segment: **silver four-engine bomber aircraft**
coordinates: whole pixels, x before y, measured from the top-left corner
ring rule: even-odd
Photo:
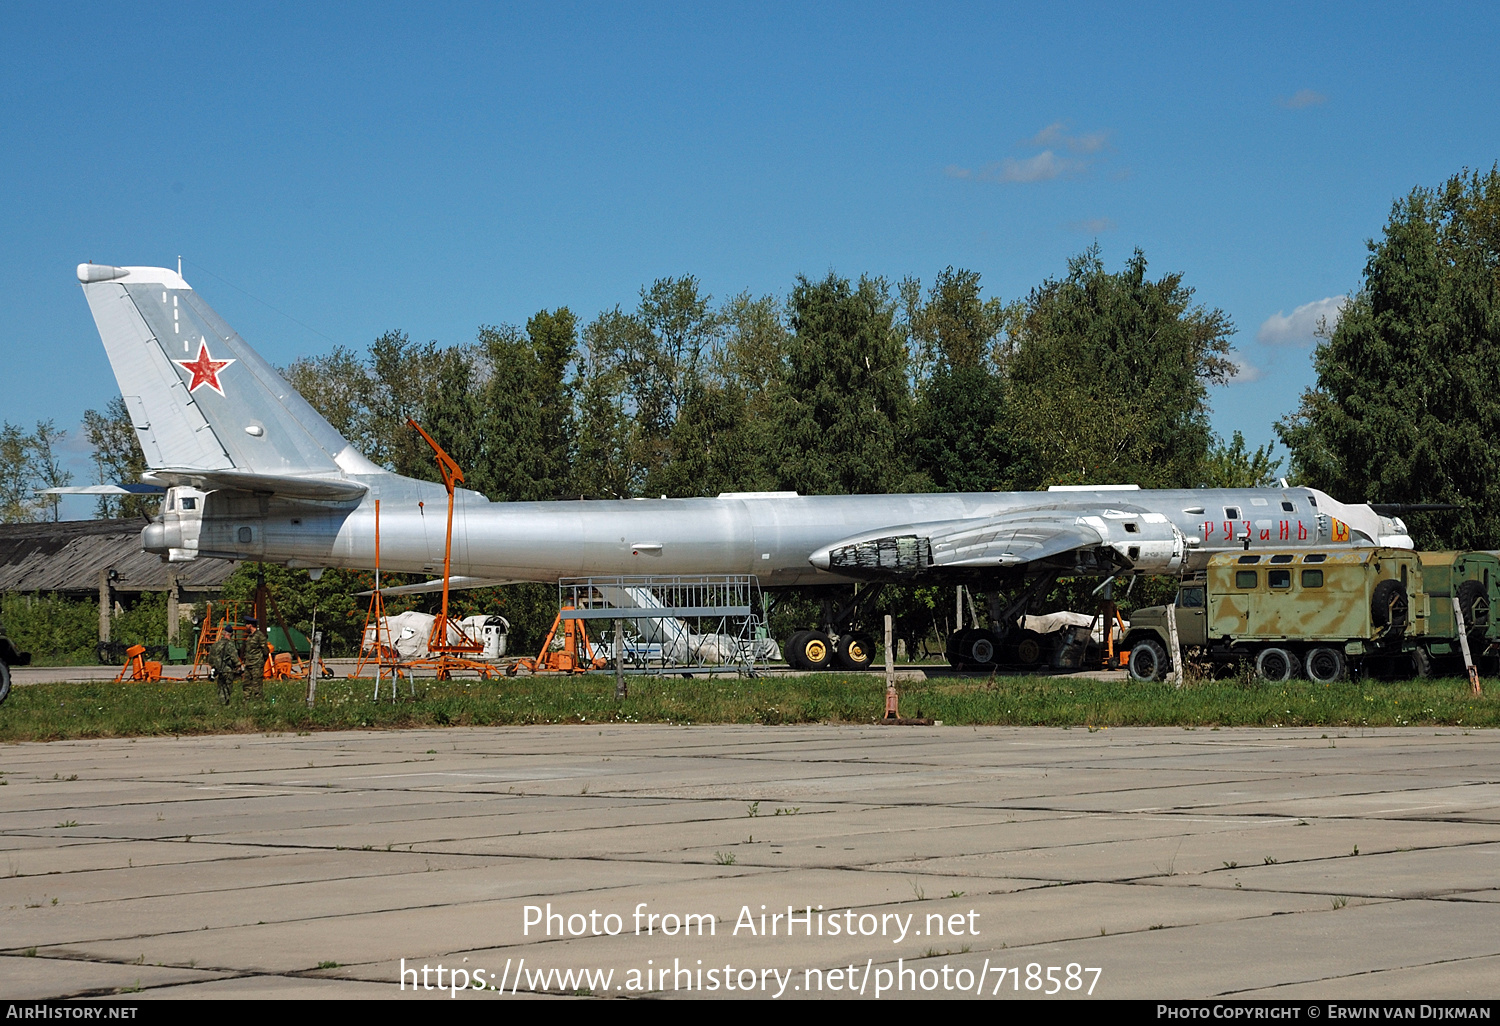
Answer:
[[[712,498],[497,503],[463,488],[456,493],[452,549],[453,585],[460,588],[578,576],[755,574],[763,588],[830,585],[829,595],[848,594],[852,583],[908,582],[966,584],[989,593],[990,628],[966,631],[949,655],[965,662],[986,662],[1031,600],[1060,575],[1175,574],[1201,567],[1211,553],[1232,549],[1413,545],[1403,522],[1364,504],[1343,504],[1311,488],[1141,490],[1131,486],[1096,486],[1013,493],[800,496],[794,492],[728,493]],[[399,476],[376,466],[342,437],[170,269],[82,264],[78,275],[148,464],[145,482],[166,488],[161,514],[143,530],[143,548],[176,562],[204,558],[268,561],[301,568],[372,568],[375,561],[375,501],[380,499],[381,569],[440,574],[444,559],[447,495],[443,485]],[[860,609],[879,588],[864,587],[855,601],[825,601],[823,631],[806,632],[788,658],[796,665],[867,666],[874,647],[859,634]]]

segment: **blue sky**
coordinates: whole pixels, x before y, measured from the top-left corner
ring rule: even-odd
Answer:
[[[72,271],[77,262],[171,265],[182,254],[186,279],[272,362],[370,340],[391,327],[448,344],[471,339],[479,324],[518,323],[540,308],[568,305],[583,318],[635,299],[641,286],[661,276],[695,274],[713,295],[786,293],[798,273],[932,277],[948,264],[980,271],[989,294],[1018,299],[1097,239],[1110,270],[1141,247],[1154,274],[1181,272],[1201,303],[1231,315],[1244,375],[1213,394],[1215,428],[1263,443],[1311,380],[1309,324],[1359,285],[1368,239],[1378,234],[1396,197],[1500,158],[1500,8],[1368,5],[546,5],[6,5],[0,8],[0,265],[0,417],[26,425],[50,417],[77,438],[82,410],[105,404],[116,388]],[[82,448],[72,456],[81,482],[91,473]]]

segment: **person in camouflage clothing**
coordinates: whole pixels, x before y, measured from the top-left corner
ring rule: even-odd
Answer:
[[[266,663],[270,655],[269,643],[257,620],[250,617],[246,622],[251,628],[251,633],[244,639],[242,654],[244,669],[242,692],[246,697],[258,699],[263,696],[263,681]]]
[[[213,669],[221,700],[226,706],[230,703],[235,682],[240,676],[241,668],[238,648],[233,637],[232,629],[226,627],[221,629],[219,636],[210,649],[209,662]]]

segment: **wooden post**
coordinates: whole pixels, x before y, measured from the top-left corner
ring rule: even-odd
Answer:
[[[111,620],[112,606],[109,570],[105,568],[100,570],[98,580],[99,604],[99,642],[108,643],[111,639]]]
[[[1472,658],[1467,638],[1467,629],[1458,597],[1456,593],[1452,597],[1452,605],[1463,657],[1471,687],[1472,693],[1477,696],[1481,695],[1482,691],[1477,671]]]
[[[622,700],[627,697],[627,691],[623,669],[623,619],[616,619],[613,621],[614,629],[613,651],[615,670],[615,696],[617,700]]]
[[[179,593],[177,578],[175,571],[168,571],[167,575],[166,622],[167,640],[169,644],[174,645],[178,642],[180,624]]]
[[[963,585],[958,585],[955,592],[956,600],[955,629],[955,633],[963,631],[964,620],[963,601]]]
[[[885,718],[889,720],[898,719],[896,682],[895,678],[892,645],[893,626],[891,614],[886,614],[884,619],[886,701]]]
[[[314,707],[317,682],[319,674],[321,639],[323,633],[314,629],[311,645],[310,659],[308,675],[308,688],[306,700],[307,707],[310,709]]]

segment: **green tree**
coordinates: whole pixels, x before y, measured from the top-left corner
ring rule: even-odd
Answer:
[[[1278,478],[1278,472],[1283,462],[1281,458],[1272,459],[1274,444],[1261,445],[1253,452],[1249,451],[1242,432],[1235,431],[1229,444],[1216,437],[1205,459],[1202,486],[1212,488],[1257,488],[1274,486]]]
[[[25,522],[34,519],[36,505],[33,493],[30,452],[30,439],[20,427],[7,421],[0,430],[0,522],[9,523]]]
[[[93,450],[92,458],[95,465],[97,482],[103,484],[124,484],[138,482],[147,468],[145,458],[123,398],[116,396],[110,400],[103,413],[90,409],[84,413],[85,435]],[[100,496],[95,510],[95,518],[154,516],[160,505],[160,497],[147,495]]]
[[[554,312],[542,311],[529,320],[525,334],[512,327],[481,329],[478,344],[489,373],[477,414],[484,455],[470,479],[471,485],[496,501],[529,501],[555,499],[568,492],[569,450],[572,425],[571,398],[565,376],[576,350],[575,321],[570,311],[562,307]]]
[[[1370,241],[1363,283],[1313,353],[1318,384],[1304,393],[1299,410],[1276,425],[1300,483],[1320,488],[1344,501],[1455,503],[1457,513],[1414,515],[1408,522],[1420,544],[1436,547],[1489,548],[1500,544],[1500,455],[1494,440],[1500,433],[1500,164],[1485,173],[1461,172],[1436,189],[1419,188],[1395,202],[1381,239]]]
[[[584,331],[584,349],[574,384],[577,401],[577,429],[573,444],[570,493],[593,498],[622,498],[636,495],[644,476],[636,462],[632,422],[626,407],[626,375],[620,360],[620,337],[631,330],[628,317],[617,308],[600,314]]]
[[[50,488],[65,487],[72,483],[73,473],[63,468],[56,452],[56,447],[66,436],[66,431],[57,430],[52,420],[37,422],[35,433],[31,436],[29,461],[32,476],[38,488]],[[55,522],[60,520],[60,495],[43,496],[37,500],[40,510],[50,511],[50,519]]]
[[[913,375],[916,398],[913,436],[909,447],[916,467],[936,491],[983,491],[1014,487],[1030,479],[1026,447],[1015,444],[1005,422],[1007,392],[1002,374],[1003,350],[1001,346],[1008,313],[998,298],[983,299],[978,273],[949,267],[938,275],[924,302],[918,280],[908,279],[900,286],[913,363],[925,369]]]
[[[775,473],[781,486],[807,494],[876,493],[897,490],[908,474],[900,443],[909,425],[910,402],[906,378],[907,356],[901,335],[894,323],[895,306],[883,280],[862,277],[856,286],[832,273],[816,283],[800,275],[788,301],[791,336],[787,341],[783,375],[775,388],[773,407],[777,447]]]
[[[1120,273],[1106,273],[1096,246],[1071,261],[1066,278],[1048,281],[1032,291],[1015,320],[1014,348],[1008,364],[1010,388],[1016,400],[1009,408],[1012,431],[1033,444],[1041,484],[1136,483],[1144,487],[1189,487],[1201,481],[1211,436],[1208,420],[1207,385],[1226,382],[1236,371],[1228,356],[1233,325],[1223,312],[1192,304],[1193,291],[1174,273],[1149,281],[1145,256],[1138,249]]]

